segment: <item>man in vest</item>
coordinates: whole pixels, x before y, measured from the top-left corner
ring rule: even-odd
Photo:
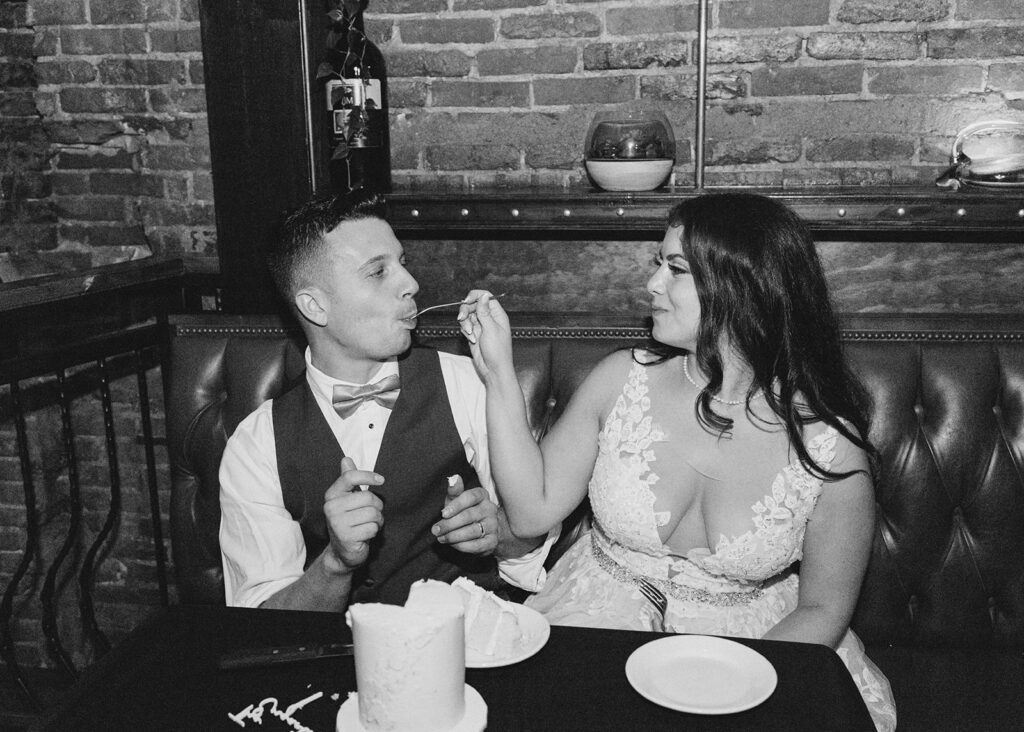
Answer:
[[[278,398],[265,403],[241,422],[227,444],[220,468],[221,546],[228,605],[338,611],[355,602],[404,603],[411,583],[426,578],[448,581],[466,575],[487,589],[499,591],[511,584],[526,590],[538,589],[544,578],[543,561],[553,537],[522,541],[512,535],[497,499],[489,468],[485,414],[485,391],[469,358],[410,346],[416,322],[416,281],[406,269],[402,245],[380,214],[379,201],[352,196],[308,203],[289,216],[267,260],[276,284],[296,313],[307,340],[305,376]]]

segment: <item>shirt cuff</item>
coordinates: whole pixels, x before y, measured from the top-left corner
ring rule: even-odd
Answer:
[[[226,596],[226,605],[235,607],[258,608],[267,600],[282,589],[295,582],[296,577],[289,577],[265,582],[256,585],[241,589],[237,592],[233,592],[225,582]]]
[[[538,592],[543,586],[546,579],[546,572],[544,565],[552,546],[560,535],[561,527],[556,525],[549,533],[541,545],[519,557],[513,558],[498,558],[498,572],[501,579],[510,584],[530,592]]]

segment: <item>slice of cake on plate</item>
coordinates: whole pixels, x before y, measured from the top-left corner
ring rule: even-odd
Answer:
[[[453,581],[451,586],[460,592],[465,608],[465,643],[468,650],[489,657],[505,657],[510,655],[520,647],[523,641],[523,633],[519,625],[517,613],[513,604],[480,587],[467,578],[461,577]]]

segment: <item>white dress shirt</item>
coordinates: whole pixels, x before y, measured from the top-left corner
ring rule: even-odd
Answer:
[[[226,445],[219,472],[221,515],[219,536],[225,579],[226,601],[229,606],[256,607],[303,575],[306,553],[301,528],[285,507],[277,466],[271,401],[267,400],[242,421]],[[490,470],[485,413],[485,390],[470,359],[439,351],[441,370],[455,423],[467,457],[495,504],[498,500]],[[307,380],[316,402],[345,454],[353,459],[358,469],[373,470],[391,411],[372,400],[365,400],[351,416],[343,420],[331,405],[333,386],[342,382],[313,367],[308,347],[305,354]],[[555,529],[542,546],[519,558],[498,560],[499,576],[511,584],[533,592],[540,588],[545,578],[543,563],[558,533]],[[373,382],[398,371],[397,361],[386,362],[369,381]]]

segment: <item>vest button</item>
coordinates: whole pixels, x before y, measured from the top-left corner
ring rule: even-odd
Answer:
[[[367,577],[364,581],[364,586],[368,588],[372,588],[374,585],[375,587],[376,581],[372,578]]]

